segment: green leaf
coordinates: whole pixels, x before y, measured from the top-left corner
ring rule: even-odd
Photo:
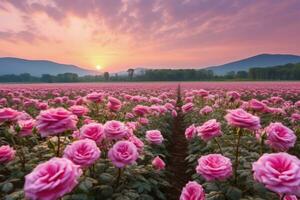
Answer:
[[[99,180],[101,184],[111,184],[113,182],[114,178],[111,174],[107,173],[102,173],[101,175],[100,173]]]
[[[79,185],[79,189],[86,193],[88,193],[93,186],[93,184],[91,180],[87,179],[83,180]]]
[[[99,188],[101,195],[101,196],[106,197],[111,197],[113,195],[113,191],[114,192],[112,187],[108,185],[101,185]]]
[[[8,182],[8,183],[3,184],[1,190],[2,192],[6,193],[10,193],[12,190],[13,192],[14,186],[12,183]]]
[[[228,187],[226,194],[226,197],[231,200],[238,200],[240,199],[242,195],[242,191],[239,189],[235,187],[231,186],[232,187]]]
[[[88,200],[89,199],[87,194],[73,194],[71,198],[73,200]]]

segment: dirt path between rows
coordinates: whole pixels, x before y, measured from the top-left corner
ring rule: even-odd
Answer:
[[[168,181],[172,186],[167,192],[167,200],[179,200],[180,195],[182,189],[190,179],[191,175],[186,173],[187,167],[187,163],[185,159],[187,155],[187,141],[185,137],[184,132],[183,115],[181,111],[182,102],[181,97],[180,86],[178,86],[178,90],[177,105],[180,109],[177,116],[174,121],[173,128],[173,132],[171,144],[168,147],[168,151],[170,154],[168,161],[167,171],[168,173]]]

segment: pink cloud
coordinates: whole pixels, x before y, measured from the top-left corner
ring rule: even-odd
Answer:
[[[221,63],[238,58],[265,52],[270,53],[289,53],[300,54],[300,47],[294,44],[300,43],[300,39],[297,34],[300,30],[300,4],[299,0],[279,1],[252,1],[248,0],[242,1],[220,0],[155,0],[151,1],[145,0],[97,0],[91,1],[81,0],[63,1],[57,0],[47,1],[7,0],[4,6],[0,7],[0,23],[3,19],[1,13],[13,12],[18,14],[21,18],[23,23],[22,27],[16,23],[16,30],[0,30],[0,43],[10,44],[16,41],[35,42],[37,47],[48,45],[54,49],[58,47],[69,53],[63,56],[51,53],[50,57],[63,62],[63,57],[74,64],[79,64],[88,67],[100,62],[109,67],[108,70],[113,70],[134,66],[181,67],[202,66]],[[76,57],[73,53],[75,47],[83,47],[83,50],[76,50]],[[53,42],[60,40],[60,44]],[[79,54],[86,54],[80,58]]]

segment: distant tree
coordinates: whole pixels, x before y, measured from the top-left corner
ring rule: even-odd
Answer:
[[[241,79],[245,78],[248,78],[248,72],[246,71],[239,71],[236,73],[236,77],[239,78],[243,78]]]
[[[49,74],[42,74],[41,81],[42,82],[50,83],[54,82],[54,76],[53,76]]]
[[[134,69],[131,68],[127,70],[129,79],[132,80],[133,78],[134,73]]]
[[[107,81],[109,80],[109,72],[104,72],[104,80]]]
[[[229,79],[233,79],[235,76],[235,71],[231,71],[229,72],[224,76]]]

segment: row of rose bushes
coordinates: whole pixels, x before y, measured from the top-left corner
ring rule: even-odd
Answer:
[[[175,92],[155,91],[147,91],[140,89],[134,89],[125,92],[107,90],[94,92],[74,89],[69,91],[57,89],[49,90],[45,89],[36,91],[27,89],[15,90],[1,90],[0,95],[0,155],[0,199],[60,199],[111,199],[166,199],[164,191],[170,184],[166,181],[165,162],[168,155],[166,148],[171,136],[171,126],[173,118],[176,114],[176,100]]]
[[[294,98],[291,102],[289,95],[284,92],[272,91],[262,93],[256,88],[255,92],[243,91],[238,92],[234,91],[214,90],[209,91],[200,89],[201,90],[186,90],[184,94],[184,104],[182,109],[185,114],[184,120],[186,127],[185,135],[189,143],[187,161],[189,163],[187,172],[192,172],[191,182],[187,184],[184,190],[185,194],[182,198],[183,200],[192,199],[243,199],[247,200],[254,199],[277,199],[296,200],[300,195],[300,115],[300,108],[299,93],[294,94]]]

